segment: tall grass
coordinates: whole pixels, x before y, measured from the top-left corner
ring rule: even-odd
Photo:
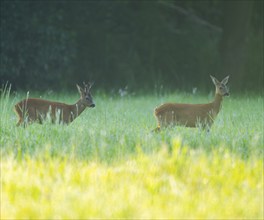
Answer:
[[[132,97],[134,96],[121,97],[95,96],[96,108],[92,109],[86,109],[70,126],[53,125],[49,123],[43,123],[45,125],[33,124],[24,129],[21,127],[16,127],[17,118],[13,110],[13,105],[22,98],[27,96],[25,92],[22,97],[19,93],[14,96],[10,96],[8,87],[1,95],[1,150],[2,154],[8,154],[20,150],[20,156],[27,155],[37,155],[48,147],[52,156],[56,156],[71,155],[80,159],[88,160],[96,158],[107,162],[114,161],[121,159],[134,153],[137,145],[140,145],[144,152],[151,152],[157,150],[164,143],[170,144],[171,140],[175,137],[181,137],[184,143],[194,149],[198,148],[208,152],[219,146],[223,146],[235,154],[239,155],[246,158],[252,154],[261,156],[263,152],[263,100],[261,96],[249,97],[234,97],[226,98],[223,103],[223,107],[209,133],[203,131],[198,129],[179,127],[171,128],[163,131],[159,134],[154,134],[150,131],[156,127],[156,120],[153,115],[153,111],[154,107],[166,101],[171,101],[195,103],[208,102],[213,98],[211,97],[196,96],[183,94],[173,94],[166,96],[146,96]],[[41,97],[53,100],[59,100],[68,103],[74,103],[78,98],[78,94],[74,95],[54,95],[45,94]]]
[[[167,129],[158,134],[150,132],[157,125],[153,115],[154,107],[166,101],[197,103],[208,102],[212,99],[212,95],[206,96],[181,93],[170,94],[166,96],[150,95],[133,96],[129,94],[123,97],[100,94],[93,95],[97,106],[93,109],[87,109],[73,122],[67,126],[47,123],[30,125],[26,129],[15,126],[17,119],[12,109],[15,103],[26,96],[26,94],[10,94],[10,87],[5,87],[1,92],[0,109],[1,183],[2,187],[1,206],[2,218],[115,218],[263,218],[263,98],[259,96],[233,96],[224,100],[222,109],[209,133],[202,130],[179,127]],[[76,95],[45,93],[42,98],[71,103],[75,102],[78,96],[76,91]]]

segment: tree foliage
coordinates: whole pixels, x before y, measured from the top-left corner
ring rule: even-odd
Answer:
[[[1,1],[1,67],[0,74],[1,82],[9,81],[18,88],[52,89],[57,88],[69,88],[74,83],[85,80],[94,80],[98,86],[108,88],[123,87],[127,85],[136,88],[150,88],[163,84],[168,87],[177,88],[204,86],[209,85],[209,74],[221,77],[230,74],[234,81],[234,87],[260,89],[263,78],[263,1],[250,1],[250,7],[242,7],[239,1],[230,2],[214,1],[130,1],[120,1]],[[247,18],[241,20],[241,12],[247,12]],[[229,47],[224,46],[231,39],[234,44]],[[233,48],[243,48],[237,51]]]

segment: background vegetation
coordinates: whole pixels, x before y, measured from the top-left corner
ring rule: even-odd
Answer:
[[[110,1],[98,0],[100,1],[1,1],[1,62],[0,79],[2,83],[8,81],[13,84],[13,88],[26,89],[72,89],[74,83],[89,80],[95,81],[97,86],[107,89],[118,88],[127,86],[137,89],[141,88],[145,89],[159,87],[185,89],[191,87],[207,88],[210,84],[209,73],[221,78],[230,73],[233,90],[261,90],[263,81],[263,1],[170,1],[161,0],[143,1],[116,0]]]

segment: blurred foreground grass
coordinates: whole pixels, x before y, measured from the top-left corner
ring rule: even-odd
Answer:
[[[65,159],[55,159],[48,156],[41,159],[34,159],[27,157],[22,162],[11,158],[2,160],[2,208],[1,219],[76,219],[99,218],[145,218],[150,219],[159,218],[168,218],[177,219],[190,218],[194,219],[201,218],[259,219],[263,219],[263,164],[261,159],[253,158],[246,160],[233,156],[228,151],[221,148],[213,151],[210,156],[198,150],[189,150],[187,146],[182,146],[180,141],[174,140],[172,152],[169,152],[167,145],[163,145],[159,152],[148,155],[144,154],[138,146],[138,152],[128,160],[108,165],[93,161],[88,163],[77,160]]]

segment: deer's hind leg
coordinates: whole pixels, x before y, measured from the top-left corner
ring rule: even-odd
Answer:
[[[17,127],[21,126],[21,125],[23,122],[22,118],[21,120],[20,118],[19,120],[16,124]]]
[[[159,125],[158,127],[157,127],[150,132],[154,132],[157,133],[161,131],[161,129]]]
[[[27,128],[26,127],[28,123],[27,121],[22,118],[20,118],[18,122],[16,124],[17,127],[23,126],[23,128]]]
[[[17,127],[21,126],[21,124],[22,124],[24,120],[23,119],[24,117],[22,109],[19,105],[16,105],[14,109],[14,111],[18,117],[19,119],[17,123],[16,124]]]
[[[155,115],[158,123],[158,126],[154,129],[151,131],[157,133],[161,131],[161,129],[167,126],[166,121],[166,117],[163,116],[165,115],[159,114],[160,115]]]

